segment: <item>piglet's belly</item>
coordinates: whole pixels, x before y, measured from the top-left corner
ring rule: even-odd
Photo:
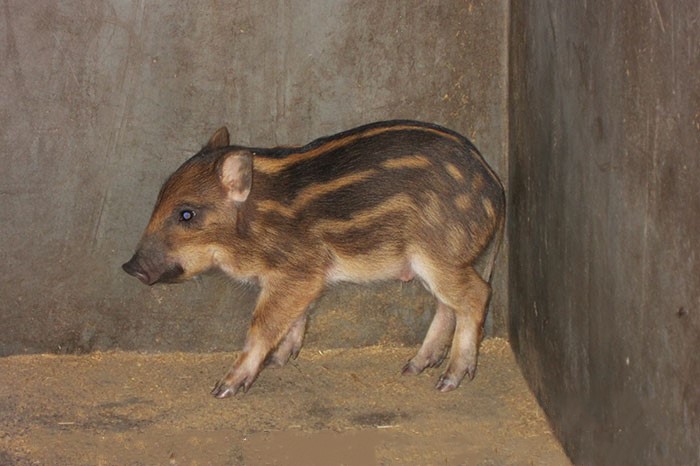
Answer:
[[[394,280],[409,281],[413,279],[416,274],[412,266],[411,260],[406,258],[396,259],[384,259],[373,256],[363,256],[351,258],[336,258],[333,264],[326,272],[327,283],[347,282],[362,283],[385,280]]]

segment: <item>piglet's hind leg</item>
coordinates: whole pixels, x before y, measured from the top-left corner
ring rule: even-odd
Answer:
[[[456,326],[450,353],[450,360],[446,370],[439,379],[436,388],[443,392],[450,391],[458,387],[466,375],[470,381],[474,377],[477,365],[478,349],[482,334],[482,328],[490,295],[490,286],[470,267],[462,276],[462,280],[447,280],[452,282],[451,286],[441,287],[441,292],[444,292],[444,298],[455,311]]]
[[[402,375],[413,375],[421,373],[426,367],[437,367],[442,363],[452,339],[455,327],[455,316],[453,311],[443,303],[439,302],[434,316],[420,349],[414,357],[406,363],[402,371]]]

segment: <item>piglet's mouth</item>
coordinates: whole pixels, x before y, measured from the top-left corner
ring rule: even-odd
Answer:
[[[173,264],[162,270],[157,272],[143,264],[135,254],[130,260],[122,265],[122,269],[127,273],[137,278],[145,284],[150,286],[159,283],[175,283],[180,282],[185,270],[178,264]]]

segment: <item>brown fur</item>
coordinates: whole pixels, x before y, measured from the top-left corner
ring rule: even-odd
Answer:
[[[474,376],[478,344],[491,289],[472,267],[504,222],[504,197],[502,185],[472,145],[464,137],[440,127],[416,122],[401,121],[377,123],[319,140],[302,147],[263,149],[229,146],[228,130],[218,129],[203,150],[180,167],[164,184],[136,255],[123,268],[147,283],[180,281],[216,267],[234,278],[258,282],[262,286],[243,353],[213,393],[220,398],[250,387],[267,357],[280,365],[300,350],[306,311],[327,284],[338,281],[407,280],[418,275],[439,301],[438,310],[419,353],[403,368],[406,374],[417,373],[442,361],[447,347],[451,347],[450,363],[437,385],[443,392],[457,387],[464,376]]]

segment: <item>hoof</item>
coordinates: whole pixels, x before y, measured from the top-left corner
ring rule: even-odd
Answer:
[[[221,399],[236,395],[241,389],[245,394],[249,386],[243,383],[238,384],[234,386],[229,385],[223,381],[218,381],[215,385],[211,392],[214,397]]]
[[[451,391],[455,389],[459,386],[459,381],[455,381],[454,379],[444,373],[438,380],[436,385],[436,389],[441,392],[444,393]]]
[[[403,375],[417,375],[421,373],[422,369],[418,368],[412,361],[408,361],[403,367],[401,373]]]

